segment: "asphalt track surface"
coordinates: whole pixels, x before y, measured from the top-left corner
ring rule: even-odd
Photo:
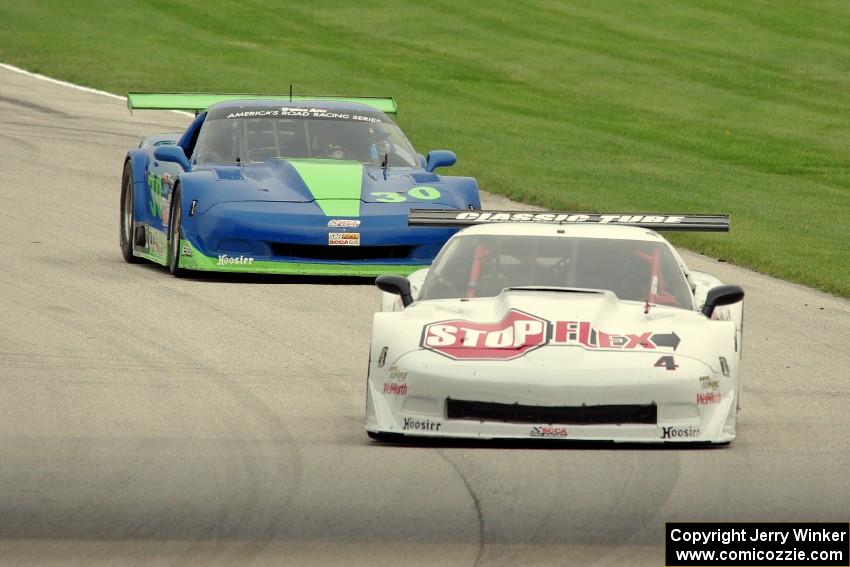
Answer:
[[[124,264],[118,248],[118,205],[122,157],[144,134],[181,128],[188,118],[169,112],[128,112],[123,102],[0,69],[0,554],[0,564],[228,564],[662,565],[664,521],[850,520],[850,303],[689,253],[689,264],[746,287],[745,394],[736,443],[721,449],[481,444],[383,446],[370,441],[363,430],[365,377],[371,317],[380,297],[373,286],[348,282],[250,278],[175,279],[159,266]]]

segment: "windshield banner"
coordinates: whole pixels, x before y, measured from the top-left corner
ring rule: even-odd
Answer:
[[[211,109],[208,116],[208,120],[229,119],[262,118],[333,120],[372,123],[380,123],[385,121],[379,113],[366,110],[358,110],[332,109],[321,107],[269,106],[247,106],[243,107],[227,106],[227,107]]]

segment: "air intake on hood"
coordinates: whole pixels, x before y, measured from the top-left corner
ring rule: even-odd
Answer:
[[[640,405],[553,406],[540,406],[457,400],[448,398],[446,402],[446,415],[448,419],[455,419],[543,424],[571,424],[580,425],[603,424],[657,424],[657,408],[656,404]]]

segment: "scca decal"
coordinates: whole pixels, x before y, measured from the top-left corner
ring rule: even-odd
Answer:
[[[681,339],[674,333],[656,333],[650,332],[617,334],[598,331],[587,321],[557,321],[553,323],[541,318],[512,308],[501,321],[490,323],[474,322],[462,320],[450,320],[428,324],[423,329],[420,346],[454,359],[479,360],[512,360],[544,345],[559,346],[579,346],[588,350],[655,350],[662,347],[677,349]]]
[[[548,426],[534,426],[529,434],[532,437],[564,438],[568,436],[568,430],[562,427]]]

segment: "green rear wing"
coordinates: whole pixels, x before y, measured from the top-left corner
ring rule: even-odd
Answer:
[[[128,107],[132,113],[134,109],[157,110],[176,110],[191,111],[197,113],[207,109],[211,105],[225,101],[252,100],[278,100],[284,102],[319,101],[348,102],[364,104],[395,118],[397,114],[397,103],[393,97],[355,97],[333,96],[286,95],[272,94],[225,94],[203,93],[151,93],[129,92],[127,98]]]

